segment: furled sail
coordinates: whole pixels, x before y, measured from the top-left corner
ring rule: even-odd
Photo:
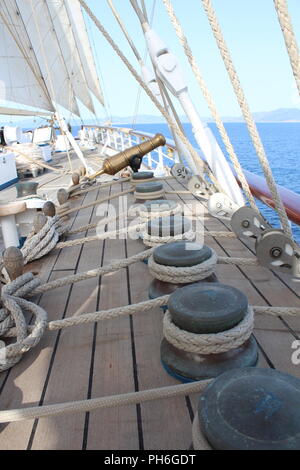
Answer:
[[[18,10],[15,0],[1,0],[0,5],[0,97],[1,101],[8,101],[43,109],[50,111],[54,110],[51,99],[42,77],[42,73],[32,47],[21,17],[17,14]]]
[[[90,90],[99,101],[104,105],[104,100],[100,84],[95,65],[93,53],[91,49],[89,38],[87,32],[85,23],[80,4],[77,0],[65,0],[65,4],[68,12],[77,46],[87,83]]]
[[[50,13],[46,2],[41,0],[16,0],[17,6],[29,38],[48,91],[51,97],[54,102],[61,105],[75,114],[79,115],[78,106],[75,97],[71,79],[66,64],[56,33]]]
[[[47,5],[49,10],[63,58],[71,81],[75,96],[92,112],[95,112],[93,104],[89,92],[88,86],[79,54],[77,48],[77,44],[74,37],[71,23],[63,0],[46,0]]]

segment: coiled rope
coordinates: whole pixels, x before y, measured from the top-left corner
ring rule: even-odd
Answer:
[[[64,224],[64,217],[57,215],[56,216],[47,218],[47,221],[40,231],[36,234],[30,234],[27,238],[21,250],[24,258],[24,265],[32,261],[40,258],[46,255],[56,247],[60,237],[69,230],[69,226]]]
[[[253,196],[251,192],[238,158],[231,142],[219,113],[203,77],[199,67],[193,54],[183,30],[178,19],[175,14],[173,7],[170,0],[163,0],[166,9],[177,35],[191,66],[204,97],[205,98],[211,113],[215,121],[226,149],[233,164],[240,182],[248,200],[252,208],[259,212]]]
[[[211,249],[211,256],[206,260],[199,264],[193,266],[187,267],[180,267],[163,265],[156,263],[153,257],[153,253],[150,257],[148,261],[148,267],[150,272],[153,277],[162,281],[175,284],[188,283],[196,282],[204,279],[208,277],[213,274],[218,261],[218,257],[215,251]]]
[[[189,332],[181,329],[173,323],[171,315],[169,311],[166,311],[163,321],[163,334],[167,341],[177,348],[189,353],[206,355],[223,353],[239,347],[247,341],[253,332],[254,324],[254,313],[252,307],[249,307],[245,316],[239,324],[228,330],[216,333],[206,334],[198,334]]]
[[[19,277],[2,288],[1,298],[3,306],[0,311],[0,324],[1,336],[5,336],[8,331],[15,325],[14,332],[8,336],[16,336],[17,341],[0,349],[1,356],[0,365],[0,371],[7,370],[19,362],[23,354],[38,344],[43,335],[47,325],[47,314],[41,307],[33,303],[22,298],[41,282],[34,277],[30,272]],[[34,316],[34,324],[29,335],[27,329],[27,324],[24,315],[25,310]]]

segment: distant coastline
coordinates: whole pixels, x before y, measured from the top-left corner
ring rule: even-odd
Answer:
[[[256,123],[300,123],[300,108],[281,108],[276,110],[265,112],[258,112],[252,113]],[[0,126],[7,125],[19,126],[25,128],[29,128],[36,127],[35,122],[31,119],[26,119],[18,120],[15,115],[13,120],[8,120],[4,116]],[[151,115],[139,114],[135,120],[135,124],[160,124],[165,122],[164,118],[158,115]],[[112,116],[112,122],[114,126],[130,125],[133,120],[133,115],[129,116]],[[243,117],[231,116],[223,116],[222,119],[224,123],[244,123]],[[88,118],[90,119],[83,119],[84,124],[89,125],[95,125],[95,120]],[[70,123],[73,126],[80,126],[82,122],[77,119],[72,119]],[[214,122],[212,118],[208,117],[200,117],[204,122],[209,123]],[[183,124],[188,122],[186,116],[179,116]],[[100,123],[104,125],[104,119],[99,118]]]

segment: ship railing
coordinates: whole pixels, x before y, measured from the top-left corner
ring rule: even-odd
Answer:
[[[97,137],[100,143],[118,151],[122,151],[127,148],[140,143],[149,138],[153,137],[153,134],[120,127],[96,126],[84,126],[87,132],[92,129]],[[166,166],[171,167],[178,161],[175,143],[172,139],[168,139],[165,148],[159,148],[147,155],[145,163],[149,169],[155,169],[158,165],[162,167]],[[273,200],[267,184],[264,178],[244,169],[244,173],[249,185],[251,191],[255,198],[259,200],[270,208],[275,209],[275,204]],[[289,219],[293,223],[300,225],[300,194],[294,192],[282,186],[277,185],[280,194]],[[233,170],[238,183],[240,184],[237,176]]]
[[[123,151],[127,148],[137,145],[148,139],[153,137],[153,134],[144,132],[136,131],[128,128],[101,126],[84,126],[83,129],[85,130],[88,140],[92,140],[90,138],[93,132],[95,141],[103,146],[102,151],[108,147],[113,149],[119,152]],[[160,147],[147,154],[147,155],[143,160],[144,165],[149,169],[154,170],[157,168],[171,167],[178,162],[178,159],[174,142],[166,138],[167,142],[164,147]]]

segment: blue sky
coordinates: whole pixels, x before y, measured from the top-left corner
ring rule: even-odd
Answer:
[[[299,102],[289,61],[278,20],[272,0],[213,0],[214,6],[252,111],[267,111],[284,107],[299,107]],[[179,18],[206,81],[214,97],[221,115],[236,116],[241,114],[226,73],[200,0],[173,0],[174,9]],[[138,85],[98,30],[88,21],[88,29],[92,34],[97,51],[98,61],[105,92],[112,115],[130,116],[134,114]],[[173,29],[161,0],[156,0],[153,28],[157,31],[178,57],[183,67],[191,96],[201,115],[210,116],[203,97]],[[106,0],[88,0],[89,5],[137,70],[138,64],[107,4]],[[114,4],[121,15],[139,51],[143,56],[145,49],[145,42],[139,22],[128,0],[114,0]],[[288,3],[298,41],[300,44],[300,0],[289,0]],[[160,114],[143,91],[139,108],[139,114]],[[144,0],[150,13],[155,0]],[[103,108],[97,107],[99,117],[104,117]]]

